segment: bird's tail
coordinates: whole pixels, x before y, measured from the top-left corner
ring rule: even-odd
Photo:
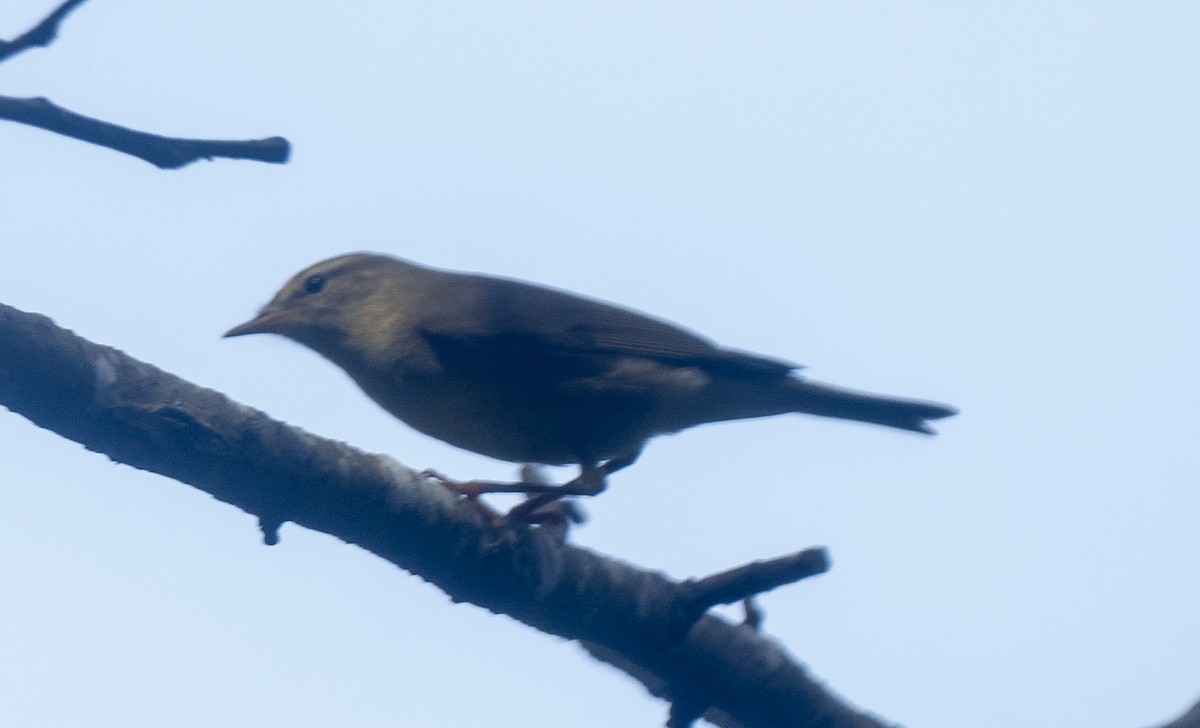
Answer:
[[[929,402],[893,398],[845,389],[806,380],[796,380],[792,390],[794,394],[794,411],[810,414],[865,422],[930,434],[935,432],[927,422],[955,415],[958,410],[945,405]]]

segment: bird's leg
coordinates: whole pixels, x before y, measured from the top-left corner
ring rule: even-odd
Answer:
[[[499,520],[532,523],[539,521],[538,513],[546,506],[566,496],[594,496],[604,491],[607,486],[606,478],[636,461],[641,452],[640,448],[632,452],[612,458],[602,463],[581,461],[579,476],[561,485],[532,482],[503,482],[479,480],[456,481],[430,468],[420,473],[421,477],[436,481],[449,490],[470,500],[476,500],[482,495],[492,493],[523,493],[530,498],[514,507]]]
[[[521,482],[504,482],[481,480],[458,481],[448,477],[433,469],[426,469],[419,474],[421,478],[435,481],[453,492],[471,499],[476,499],[482,495],[490,493],[511,493],[534,494],[556,492],[561,486],[541,483]]]
[[[607,461],[603,465],[605,475],[610,475],[633,464],[639,457],[641,453],[641,446],[637,449],[624,455],[613,458]]]
[[[563,497],[572,495],[593,496],[603,492],[607,486],[606,477],[607,473],[604,466],[590,463],[581,463],[580,476],[560,486],[552,486],[552,490],[530,491],[530,497],[510,510],[504,517],[505,521],[536,522],[538,512]]]
[[[518,493],[522,494],[556,496],[545,501],[550,502],[558,497],[577,495],[593,496],[601,492],[606,488],[605,477],[633,463],[640,454],[640,449],[629,454],[616,457],[602,463],[581,463],[581,471],[578,477],[561,485],[525,481],[515,482],[504,482],[481,480],[457,481],[432,469],[427,469],[418,474],[422,478],[436,481],[450,490],[471,499],[490,493]]]
[[[528,521],[538,511],[547,505],[566,496],[576,495],[583,496],[596,496],[607,488],[607,476],[632,464],[637,459],[641,452],[640,448],[630,453],[613,458],[601,464],[582,462],[580,475],[567,483],[550,490],[528,491],[532,494],[530,498],[514,507],[505,516],[506,520],[517,520]]]

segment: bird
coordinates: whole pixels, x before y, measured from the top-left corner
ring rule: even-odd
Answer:
[[[798,413],[852,420],[932,435],[930,422],[958,413],[944,404],[878,395],[828,385],[801,377],[798,364],[721,346],[690,330],[618,305],[514,279],[426,267],[388,255],[358,251],[319,262],[294,275],[252,319],[227,331],[225,338],[264,333],[282,335],[312,349],[344,370],[371,399],[412,428],[459,448],[513,463],[579,466],[579,476],[566,484],[459,482],[431,473],[458,492],[474,497],[487,492],[518,492],[530,495],[521,512],[526,515],[564,495],[595,495],[606,488],[607,476],[633,463],[651,438],[708,423]]]

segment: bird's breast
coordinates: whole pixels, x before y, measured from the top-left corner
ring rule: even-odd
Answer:
[[[664,429],[649,427],[657,403],[641,388],[631,385],[629,376],[598,376],[552,379],[524,375],[521,371],[401,366],[385,368],[371,366],[347,371],[373,400],[414,429],[460,448],[504,461],[558,465],[597,462],[636,450],[645,440]]]

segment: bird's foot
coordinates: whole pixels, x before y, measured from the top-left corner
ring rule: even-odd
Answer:
[[[455,494],[464,496],[470,500],[477,500],[479,496],[486,492],[482,487],[483,481],[459,481],[451,478],[434,469],[426,469],[417,474],[420,479],[436,482]]]
[[[433,469],[426,469],[418,475],[423,479],[436,482],[448,490],[480,506],[489,517],[494,527],[502,528],[510,523],[522,523],[544,527],[557,533],[563,541],[570,525],[585,522],[586,516],[575,502],[561,500],[567,495],[595,495],[606,488],[605,471],[602,467],[585,467],[578,477],[562,485],[548,483],[540,471],[530,466],[524,466],[521,472],[522,481],[512,483],[481,480],[457,481]],[[522,493],[528,498],[503,515],[485,504],[479,497],[492,493]]]
[[[480,480],[459,481],[448,477],[433,469],[427,469],[418,474],[422,479],[435,481],[453,492],[473,500],[484,494],[497,493],[514,493],[530,495],[558,493],[563,489],[578,483],[580,477],[564,485],[557,485],[541,482],[520,481],[516,482],[504,482]],[[590,495],[594,493],[572,492],[562,492],[563,495]]]
[[[581,469],[580,475],[564,484],[556,486],[541,484],[543,487],[537,490],[525,491],[529,496],[525,501],[512,508],[505,516],[506,520],[530,523],[537,523],[543,514],[559,512],[566,513],[569,520],[579,523],[574,504],[560,500],[567,496],[594,496],[605,490],[607,486],[606,478],[608,471],[602,466],[585,465]]]
[[[570,527],[586,522],[586,514],[576,501],[560,498],[529,509],[523,508],[529,500],[511,509],[506,513],[493,521],[499,528],[510,523],[520,523],[537,526],[541,530],[550,534],[559,543],[566,543]],[[532,496],[530,500],[545,497],[545,495]]]

